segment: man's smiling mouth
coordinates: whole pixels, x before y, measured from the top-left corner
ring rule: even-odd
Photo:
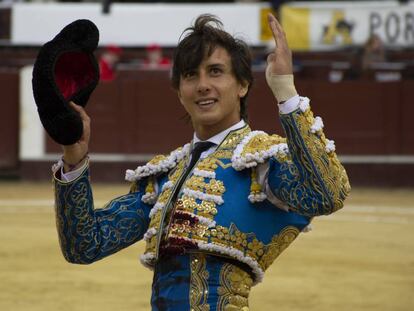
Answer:
[[[204,99],[200,100],[197,100],[196,103],[199,107],[208,107],[212,105],[217,102],[217,99]]]

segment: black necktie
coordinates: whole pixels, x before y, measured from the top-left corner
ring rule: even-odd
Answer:
[[[171,199],[171,204],[167,208],[165,215],[166,219],[171,218],[171,211],[177,199],[177,197],[186,178],[198,160],[202,152],[207,150],[215,144],[211,142],[206,141],[204,142],[199,142],[195,144],[194,148],[191,153],[191,159],[189,164],[185,171],[182,175],[180,180],[179,180]],[[165,242],[164,239],[164,235],[168,230],[166,226],[162,231],[162,235],[159,240],[160,245]],[[165,222],[163,218],[161,220],[161,228]],[[167,220],[166,224],[170,224],[171,220]]]
[[[191,160],[186,170],[187,175],[188,174],[187,171],[190,172],[193,167],[198,160],[201,154],[202,153],[207,150],[214,145],[214,143],[207,141],[203,141],[205,142],[200,142],[196,143],[194,148],[192,151],[191,156]]]
[[[177,186],[171,202],[175,202],[177,195],[179,192],[186,178],[198,160],[201,154],[202,153],[207,150],[215,144],[211,142],[207,141],[203,142],[199,142],[195,144],[194,148],[191,153],[191,159],[189,164],[181,178]]]

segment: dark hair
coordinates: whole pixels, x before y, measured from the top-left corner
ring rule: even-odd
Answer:
[[[253,75],[251,69],[251,54],[247,45],[243,40],[235,38],[222,29],[223,23],[216,17],[209,14],[203,14],[198,17],[193,26],[188,28],[183,31],[182,35],[188,32],[178,45],[174,52],[172,74],[172,85],[174,89],[178,90],[182,74],[197,68],[206,56],[210,56],[214,51],[217,46],[224,48],[229,54],[231,58],[232,69],[237,81],[243,85],[248,84],[249,86],[246,95],[240,99],[240,114],[243,119],[247,121],[247,97],[251,86],[253,82]]]

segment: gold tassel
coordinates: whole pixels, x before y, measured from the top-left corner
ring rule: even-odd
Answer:
[[[128,192],[133,193],[134,193],[138,191],[138,187],[137,182],[134,182],[131,184],[130,191]]]
[[[252,168],[251,173],[251,182],[250,193],[251,195],[258,194],[262,192],[262,187],[257,181],[257,175],[256,168]]]
[[[153,193],[155,192],[154,183],[155,182],[154,177],[153,179],[152,177],[148,179],[148,183],[145,189],[145,193],[147,194],[149,193]]]

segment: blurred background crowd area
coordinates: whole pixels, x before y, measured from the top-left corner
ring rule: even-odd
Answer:
[[[281,22],[293,53],[295,79],[299,94],[310,97],[314,112],[324,118],[328,138],[335,140],[338,153],[355,185],[414,186],[414,125],[412,119],[414,108],[411,103],[414,85],[414,2],[408,1],[169,1],[7,1],[0,1],[0,91],[2,95],[2,112],[0,116],[0,178],[49,179],[50,165],[59,158],[60,148],[44,133],[38,118],[31,91],[31,70],[40,47],[60,31],[65,25],[78,18],[87,18],[96,23],[100,31],[100,43],[96,53],[101,73],[101,82],[91,97],[87,108],[93,119],[92,130],[91,157],[96,168],[95,180],[122,181],[122,169],[131,168],[148,160],[155,154],[168,152],[191,139],[191,125],[181,120],[185,114],[169,81],[173,52],[182,32],[200,13],[216,14],[222,21],[226,30],[245,40],[251,47],[255,80],[249,99],[249,121],[253,128],[281,134],[271,93],[267,88],[264,76],[267,55],[275,48],[266,20],[267,13],[272,12]]]
[[[360,79],[373,79],[379,81],[389,80],[414,79],[414,8],[410,4],[411,0],[387,1],[300,1],[278,0],[269,1],[239,0],[231,1],[225,0],[193,1],[187,0],[154,1],[136,0],[70,1],[62,0],[58,1],[42,0],[23,1],[19,0],[1,0],[0,5],[0,67],[18,67],[33,64],[41,42],[36,43],[13,42],[13,6],[21,4],[43,4],[92,3],[101,5],[101,12],[103,16],[111,17],[111,6],[118,4],[154,4],[155,15],[160,5],[209,5],[213,8],[217,3],[241,6],[247,4],[260,4],[265,11],[269,10],[279,17],[283,25],[283,15],[288,15],[289,25],[296,20],[299,28],[304,23],[301,9],[308,6],[312,8],[321,3],[315,10],[327,11],[326,5],[333,4],[330,24],[320,25],[324,28],[322,41],[336,43],[324,47],[318,46],[305,48],[299,43],[298,47],[293,44],[294,58],[294,67],[296,78],[328,80],[332,82]],[[100,44],[96,54],[100,58],[103,71],[103,80],[113,80],[116,68],[135,67],[151,69],[169,69],[174,48],[171,44],[161,44],[155,36],[153,41],[143,46],[139,42],[135,45],[130,41],[126,47],[121,44]],[[254,68],[261,70],[265,65],[267,56],[274,46],[269,38],[262,38],[260,42],[254,42],[251,46]],[[359,16],[356,22],[352,17],[341,11],[341,4],[346,9],[355,4],[356,10],[361,3],[368,5],[367,20],[369,29],[364,29],[362,42],[354,23],[361,23]],[[291,5],[299,13],[291,18],[291,12],[283,14],[282,7]],[[293,36],[304,37],[303,33],[290,34],[291,41],[297,41]],[[400,14],[394,11],[398,8],[407,8]],[[136,29],[136,36],[139,37],[141,29]],[[352,39],[355,35],[359,36],[358,42]],[[303,32],[308,30],[298,28]],[[401,43],[400,36],[405,42]]]

